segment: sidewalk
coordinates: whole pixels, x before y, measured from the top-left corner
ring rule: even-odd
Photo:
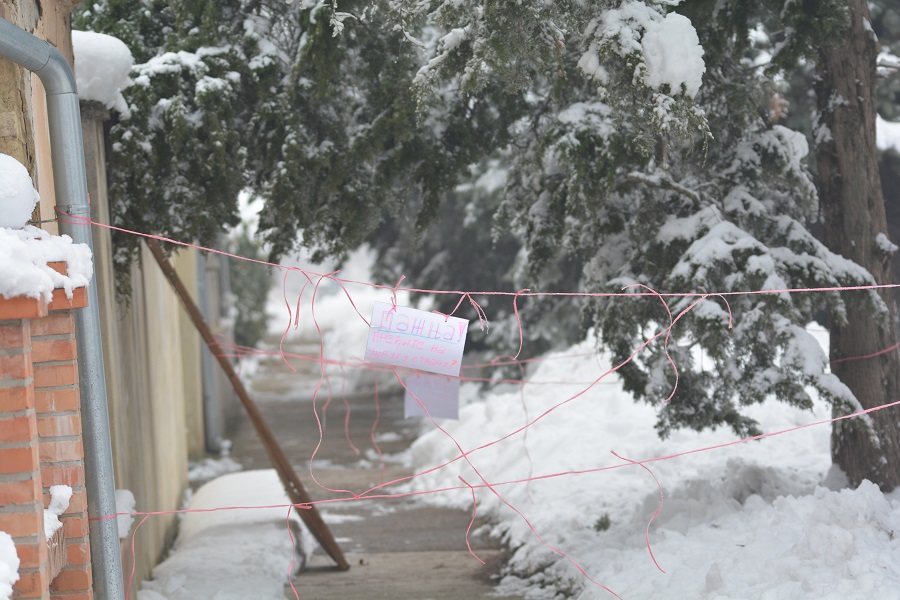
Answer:
[[[476,535],[469,536],[474,550],[487,565],[482,565],[467,551],[465,535],[472,515],[464,512],[429,506],[413,498],[352,501],[319,506],[323,517],[352,567],[347,573],[335,570],[333,561],[318,548],[306,569],[293,579],[302,600],[465,600],[497,597],[493,583],[502,561],[502,552],[493,542]],[[333,382],[332,400],[324,387],[317,402],[325,433],[313,467],[320,485],[360,493],[378,484],[411,474],[411,469],[395,458],[415,440],[414,426],[403,418],[403,397],[380,395],[380,415],[376,410],[374,392],[341,395],[340,382]],[[278,357],[263,359],[250,385],[251,393],[311,496],[316,500],[350,496],[330,492],[317,485],[310,476],[309,460],[320,437],[311,402],[319,365],[291,361],[302,372],[292,373]],[[266,453],[248,420],[242,419],[233,435],[232,457],[247,469],[262,469],[270,467]],[[382,464],[370,440],[376,415],[379,422],[374,436],[385,458]],[[293,347],[285,351],[316,355],[318,347]],[[347,430],[358,455],[347,439],[345,399],[350,408]],[[295,598],[289,586],[285,588],[286,598]]]

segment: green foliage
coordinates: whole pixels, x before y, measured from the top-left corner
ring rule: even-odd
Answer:
[[[670,294],[866,284],[872,279],[863,269],[830,253],[808,231],[820,213],[806,160],[809,146],[802,136],[770,119],[771,102],[845,25],[845,3],[840,0],[684,0],[516,0],[341,0],[340,11],[317,2],[104,0],[81,13],[79,21],[105,32],[120,33],[138,58],[134,84],[126,92],[133,116],[111,124],[111,188],[117,224],[180,238],[207,240],[235,218],[236,192],[245,187],[267,201],[259,225],[275,257],[301,244],[322,256],[341,254],[367,240],[381,256],[383,278],[392,282],[403,271],[421,288],[617,292],[637,284]],[[760,295],[717,298],[669,298],[667,307],[656,297],[580,300],[529,299],[521,302],[525,338],[533,352],[582,336],[586,327],[599,327],[602,344],[621,362],[673,323],[669,317],[690,309],[669,335],[652,340],[620,373],[634,396],[660,406],[659,430],[728,426],[743,436],[758,429],[741,409],[770,395],[800,407],[809,407],[808,385],[843,408],[853,397],[828,371],[827,360],[802,328],[822,310],[846,311],[840,295]],[[703,48],[703,86],[654,78],[645,42],[666,25],[688,34],[687,17]],[[496,347],[511,354],[519,344],[509,302],[490,302],[490,315],[504,324]],[[125,265],[135,247],[120,239],[119,255]],[[690,36],[678,38],[698,61]],[[485,182],[498,175],[503,187]]]
[[[596,532],[601,532],[606,531],[610,528],[611,524],[611,519],[609,513],[605,513],[600,517],[598,518],[593,527]]]
[[[230,260],[229,267],[235,314],[234,323],[234,338],[236,343],[243,346],[255,347],[266,333],[269,317],[266,311],[266,298],[272,283],[272,273],[270,268],[244,261]],[[242,229],[240,234],[235,241],[235,246],[232,252],[240,256],[262,261],[266,256],[259,242],[250,238]]]

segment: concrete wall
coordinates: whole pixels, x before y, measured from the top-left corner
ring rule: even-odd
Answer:
[[[98,280],[115,470],[118,488],[130,490],[135,496],[137,510],[164,511],[180,508],[187,481],[188,460],[204,454],[204,434],[200,356],[200,339],[146,246],[130,273],[132,294],[128,299],[117,296],[109,229],[94,227],[95,265]],[[92,200],[92,220],[109,224],[109,201],[106,184],[103,122],[107,114],[101,107],[89,104],[81,110],[89,189]],[[176,523],[175,516],[154,516],[142,526],[136,538],[136,581],[146,578],[174,536]],[[192,293],[197,295],[197,252],[188,250],[174,255],[173,263]],[[123,564],[127,572],[131,569],[130,537],[123,545]]]
[[[98,287],[116,483],[116,488],[129,490],[134,494],[138,511],[168,511],[180,508],[187,483],[188,459],[202,456],[205,448],[205,419],[201,372],[201,339],[188,321],[178,301],[147,249],[129,275],[134,295],[126,299],[117,296],[109,230],[93,228],[95,251],[94,269]],[[14,156],[28,168],[42,199],[34,220],[53,219],[55,205],[44,92],[38,80],[14,64],[0,58],[0,152]],[[53,43],[71,61],[70,13],[76,0],[0,0],[0,16]],[[82,117],[88,181],[93,221],[109,223],[109,202],[106,181],[103,123],[108,114],[101,106],[85,106]],[[135,582],[147,578],[177,531],[175,516],[153,516],[141,528],[136,538]],[[184,251],[172,258],[177,270],[196,299],[198,277],[206,277],[212,305],[219,280],[194,251]],[[127,574],[131,571],[131,537],[123,539],[123,565]],[[220,384],[210,384],[209,390],[215,400],[228,398]],[[213,330],[218,330],[218,305],[210,307]],[[40,227],[57,234],[54,222],[40,223]]]

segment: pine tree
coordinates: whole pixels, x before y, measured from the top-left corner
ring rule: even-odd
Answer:
[[[865,354],[871,347],[843,347],[841,328],[854,328],[857,314],[870,313],[881,343],[891,342],[890,302],[877,293],[743,294],[748,291],[872,285],[885,278],[874,252],[880,221],[870,221],[879,194],[865,192],[871,204],[853,210],[862,223],[850,234],[866,236],[864,255],[855,255],[829,233],[827,246],[810,232],[824,212],[826,230],[837,222],[833,210],[846,200],[828,190],[831,171],[819,164],[816,179],[808,168],[811,141],[819,163],[828,158],[828,135],[842,131],[819,83],[818,114],[801,117],[814,98],[793,104],[785,120],[783,101],[796,74],[833,70],[828,61],[838,44],[858,33],[861,0],[823,0],[818,2],[717,0],[519,0],[348,0],[339,6],[270,0],[216,3],[107,0],[91,16],[93,25],[132,36],[142,64],[129,94],[135,116],[112,126],[115,180],[122,224],[178,236],[204,236],[232,218],[237,189],[245,185],[268,201],[260,223],[276,256],[299,244],[337,256],[366,239],[377,244],[386,266],[419,270],[416,284],[450,287],[552,288],[593,293],[652,290],[668,294],[709,294],[703,297],[633,295],[625,298],[528,302],[525,334],[538,342],[583,333],[582,325],[599,328],[600,341],[619,362],[672,325],[672,335],[658,337],[619,372],[631,394],[659,407],[658,430],[728,426],[741,436],[760,432],[742,408],[772,396],[799,407],[811,407],[810,386],[844,415],[881,400],[851,383],[861,361],[842,363],[835,373],[804,325],[826,313],[842,356]],[[886,488],[895,485],[897,466],[882,423],[857,419],[851,448],[868,444],[866,463],[886,461],[885,468],[859,472],[837,450],[835,458],[854,480],[870,476]],[[502,191],[476,182],[500,171],[505,181]],[[860,141],[856,158],[871,167],[868,138]],[[856,68],[867,69],[875,58],[866,44]],[[445,252],[454,246],[470,254],[458,263]],[[473,245],[458,242],[455,228],[469,233]],[[799,131],[808,122],[810,139]]]

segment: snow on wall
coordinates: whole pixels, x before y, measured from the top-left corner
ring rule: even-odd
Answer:
[[[75,244],[68,235],[54,236],[33,226],[27,226],[22,229],[0,228],[0,296],[10,298],[22,296],[49,301],[55,288],[63,288],[70,299],[75,288],[86,286],[93,275],[92,254],[86,244]],[[64,276],[49,268],[47,262],[65,261],[68,265],[68,275]],[[4,184],[0,178],[0,189]]]
[[[70,299],[75,288],[87,285],[93,275],[92,255],[86,244],[74,244],[69,235],[53,236],[42,230],[26,224],[32,213],[38,197],[27,169],[13,157],[0,153],[0,296],[10,298],[22,296],[49,301],[55,288],[63,288]],[[64,276],[51,269],[46,263],[64,261],[68,263],[68,275]]]
[[[16,159],[6,154],[0,154],[0,228],[21,228],[27,223],[39,198],[27,169]]]
[[[0,530],[0,600],[7,600],[12,597],[13,586],[19,579],[18,571],[20,563],[14,543],[10,535]]]
[[[62,527],[62,523],[59,518],[68,508],[73,491],[71,487],[67,485],[55,485],[50,487],[50,492],[51,498],[48,508],[43,511],[45,535],[48,540]]]
[[[74,54],[76,83],[80,99],[98,101],[108,108],[118,111],[125,117],[130,116],[130,111],[121,91],[131,83],[129,75],[134,62],[133,56],[124,42],[112,36],[88,31],[72,31],[72,38]]]

